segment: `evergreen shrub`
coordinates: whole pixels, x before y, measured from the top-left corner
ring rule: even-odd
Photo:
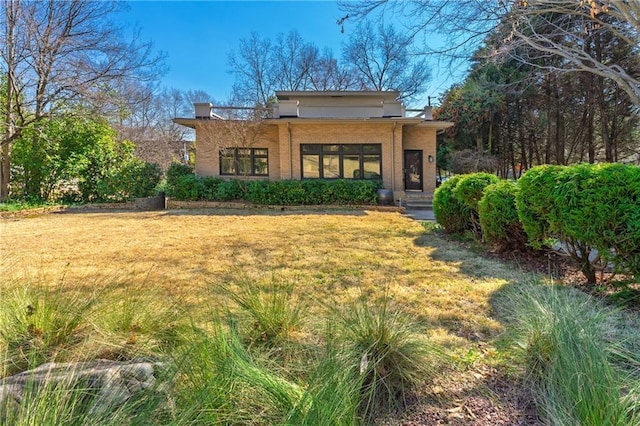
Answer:
[[[502,181],[488,186],[484,189],[484,194],[478,203],[479,218],[484,240],[489,244],[500,250],[515,249],[519,249],[523,248],[527,240],[522,225],[519,220],[515,202],[515,198],[517,191],[517,186],[514,182],[508,181]]]
[[[464,204],[474,212],[478,212],[478,201],[482,198],[484,189],[489,185],[500,182],[500,180],[497,176],[487,173],[481,172],[479,173],[475,173],[463,175],[454,189],[454,194],[457,199]]]
[[[183,175],[175,174],[171,178],[167,177],[167,195],[180,200],[199,200],[220,201],[243,200],[254,204],[267,205],[338,205],[359,204],[374,205],[377,201],[377,191],[381,186],[381,181],[365,180],[297,180],[267,181],[263,180],[247,181],[235,179],[225,180],[215,177],[200,177],[191,173]]]
[[[470,220],[470,208],[464,204],[455,197],[454,190],[463,176],[459,175],[453,177],[442,183],[442,185],[435,190],[433,201],[433,207],[436,220],[444,229],[448,233],[461,233],[469,229],[471,225]]]

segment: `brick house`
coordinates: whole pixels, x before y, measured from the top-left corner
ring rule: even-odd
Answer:
[[[380,179],[386,189],[392,189],[396,203],[410,194],[431,194],[436,186],[436,133],[453,125],[453,123],[432,120],[430,107],[417,111],[409,111],[415,116],[408,116],[397,91],[323,91],[277,91],[277,100],[268,118],[252,122],[253,134],[248,138],[245,128],[241,138],[233,137],[235,125],[242,124],[240,120],[227,120],[213,112],[216,107],[208,103],[197,103],[195,118],[177,118],[173,121],[196,130],[196,174],[204,176],[229,176],[240,175],[249,179]]]

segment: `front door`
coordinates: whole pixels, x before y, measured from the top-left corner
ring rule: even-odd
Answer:
[[[423,191],[423,150],[404,150],[404,172],[405,190],[416,190]]]

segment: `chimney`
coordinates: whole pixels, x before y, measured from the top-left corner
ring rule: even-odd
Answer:
[[[213,112],[213,104],[209,103],[194,103],[195,111],[195,118],[198,119],[210,119],[214,117]]]
[[[433,114],[432,107],[429,105],[424,107],[424,112],[423,116],[425,121],[432,121],[433,119]]]

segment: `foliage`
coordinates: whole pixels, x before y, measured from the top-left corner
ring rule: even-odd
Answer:
[[[13,196],[25,199],[35,199],[48,200],[56,190],[77,180],[83,194],[96,197],[98,183],[118,161],[113,131],[104,121],[83,119],[62,118],[43,121],[22,130],[23,136],[13,143],[12,171],[13,175],[12,190]]]
[[[13,175],[12,190],[13,196],[25,199],[48,200],[55,197],[76,201],[121,201],[151,195],[160,178],[161,173],[158,166],[142,162],[134,156],[134,146],[130,141],[116,142],[114,130],[102,119],[86,119],[68,116],[60,118],[40,121],[27,128],[22,130],[22,137],[13,141]]]
[[[224,293],[240,307],[250,318],[253,325],[251,333],[251,341],[272,346],[281,345],[291,339],[292,335],[300,326],[301,318],[301,307],[294,295],[294,283],[280,284],[272,281],[266,284],[257,283],[246,280],[237,283],[239,290],[234,290],[228,286],[224,287]]]
[[[570,167],[539,166],[530,170],[518,181],[520,189],[516,199],[519,217],[531,243],[537,247],[551,237],[563,242],[563,247],[579,264],[586,278],[593,284],[596,280],[595,271],[608,261],[614,261],[619,268],[638,275],[638,246],[640,239],[640,211],[638,206],[640,174],[637,166],[614,164],[593,165],[584,164]]]
[[[482,172],[465,175],[462,175],[453,192],[456,198],[474,212],[478,212],[478,201],[482,198],[484,189],[489,185],[500,182],[500,179],[494,175]]]
[[[187,175],[192,175],[194,172],[191,166],[176,162],[172,162],[167,169],[166,173],[167,185],[169,187],[174,187],[177,183],[178,178]]]
[[[362,418],[368,423],[381,413],[388,412],[404,406],[408,395],[413,391],[418,384],[426,382],[436,376],[438,369],[439,352],[435,347],[419,330],[416,324],[386,297],[374,304],[363,300],[347,307],[339,315],[340,326],[337,331],[336,339],[342,343],[344,354],[350,369],[355,371],[354,377],[361,376],[360,402],[359,407]]]
[[[98,184],[98,195],[97,199],[101,200],[118,201],[128,201],[137,198],[152,196],[156,187],[160,181],[162,174],[160,167],[156,164],[147,163],[134,158],[120,166],[116,172],[108,176]]]
[[[333,205],[356,204],[375,204],[377,199],[377,191],[381,186],[380,181],[360,180],[291,180],[274,181],[258,180],[253,181],[225,180],[215,177],[202,177],[191,174],[187,174],[167,182],[168,195],[177,199],[186,200],[200,200],[219,201],[242,200],[255,204],[270,205]]]
[[[497,183],[489,185],[484,189],[484,193],[478,204],[478,210],[480,223],[484,240],[489,244],[494,246],[501,250],[515,249],[516,250],[521,249],[525,246],[527,239],[516,209],[515,198],[518,188],[514,182],[506,181],[502,181]]]
[[[518,191],[516,195],[516,204],[519,217],[529,241],[534,247],[538,248],[542,246],[550,236],[551,232],[549,219],[552,214],[554,207],[550,195],[555,185],[555,175],[560,170],[559,166],[544,165],[535,167],[527,171],[518,181]]]
[[[613,261],[619,268],[633,273],[640,278],[640,167],[632,165],[612,164],[604,164],[596,165],[583,164],[564,168],[559,172],[553,194],[559,220],[562,224],[562,232],[571,239],[583,241],[587,246],[596,248],[605,261]]]
[[[447,233],[461,233],[471,228],[470,217],[470,209],[455,196],[454,192],[456,187],[462,176],[456,175],[444,182],[437,188],[434,194],[433,203],[434,214],[438,223],[442,226]]]
[[[574,289],[542,286],[525,286],[510,295],[510,317],[513,322],[513,332],[527,369],[529,382],[543,415],[550,424],[613,425],[637,424],[637,401],[623,396],[627,388],[634,386],[629,375],[611,362],[612,355],[616,354],[630,360],[635,357],[617,344],[616,337],[620,332],[615,326],[615,314],[593,299]]]

